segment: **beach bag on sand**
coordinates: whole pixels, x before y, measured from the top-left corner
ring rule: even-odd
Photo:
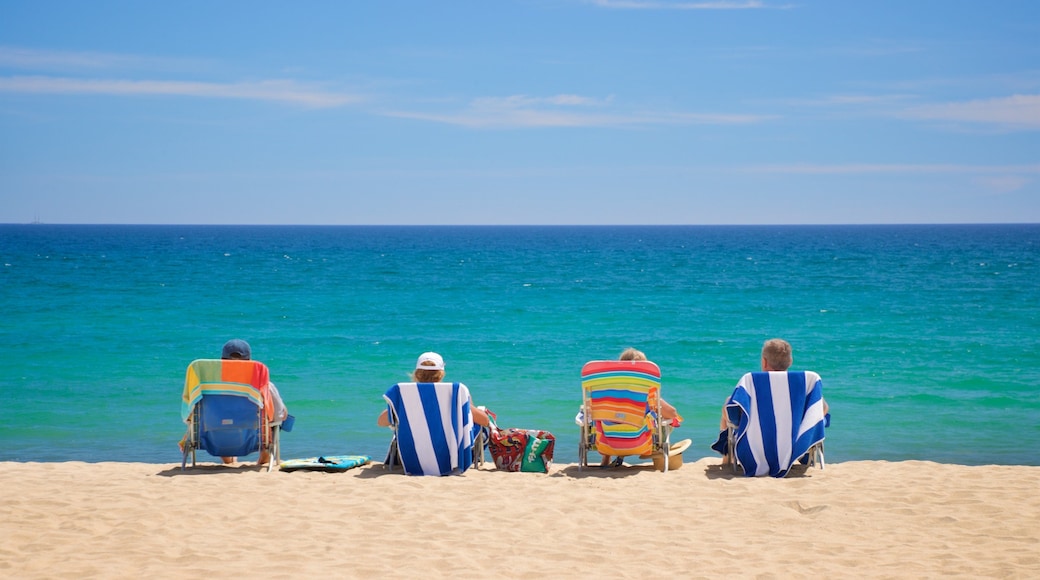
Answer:
[[[547,473],[552,461],[555,442],[554,436],[547,431],[512,428],[502,430],[496,428],[491,431],[489,447],[497,469],[514,472],[538,472]]]

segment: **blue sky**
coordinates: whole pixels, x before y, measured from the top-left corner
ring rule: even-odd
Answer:
[[[1040,222],[1040,1],[749,0],[679,1],[600,0],[308,2],[105,2],[0,0],[0,223],[384,224],[747,224]]]

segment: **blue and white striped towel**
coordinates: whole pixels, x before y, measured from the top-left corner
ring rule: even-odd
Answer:
[[[736,436],[736,458],[747,476],[769,475],[775,477],[784,477],[794,462],[801,458],[813,445],[824,440],[825,421],[821,378],[817,373],[809,371],[773,372],[749,372],[741,378],[726,405],[729,422],[738,426]]]
[[[468,389],[463,383],[400,383],[392,386],[384,395],[388,405],[391,423],[395,428],[400,456],[406,475],[444,475],[463,472],[471,466],[473,458],[473,420]]]

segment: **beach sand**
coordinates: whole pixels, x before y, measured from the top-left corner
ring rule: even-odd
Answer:
[[[556,463],[548,474],[497,472],[490,465],[452,477],[412,477],[387,472],[377,463],[342,473],[264,472],[249,464],[226,467],[205,463],[184,473],[174,464],[109,463],[0,463],[0,576],[7,578],[369,577],[436,578],[457,576],[518,578],[755,576],[780,578],[812,574],[842,577],[1040,577],[1040,466],[960,466],[917,461],[836,463],[780,479],[735,477],[714,458],[688,460],[680,469],[663,474],[646,465],[603,470]]]

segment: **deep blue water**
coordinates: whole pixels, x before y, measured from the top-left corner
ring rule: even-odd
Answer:
[[[663,394],[687,419],[675,436],[695,440],[687,459],[709,455],[722,403],[744,371],[755,370],[763,340],[784,337],[795,349],[795,367],[819,371],[834,420],[827,434],[827,461],[871,459],[1040,465],[1040,225],[661,227],[289,227],[0,225],[0,351],[6,372],[0,374],[0,460],[179,462],[179,398],[186,366],[193,358],[217,358],[224,340],[238,336],[252,343],[254,357],[267,363],[297,423],[283,441],[283,457],[360,452],[382,458],[390,434],[374,424],[387,386],[407,377],[418,354],[433,349],[446,357],[449,379],[467,383],[477,403],[497,411],[500,425],[553,430],[557,437],[556,461],[575,462],[578,434],[572,418],[580,401],[580,368],[587,360],[616,357],[627,345],[639,348],[663,368]]]

